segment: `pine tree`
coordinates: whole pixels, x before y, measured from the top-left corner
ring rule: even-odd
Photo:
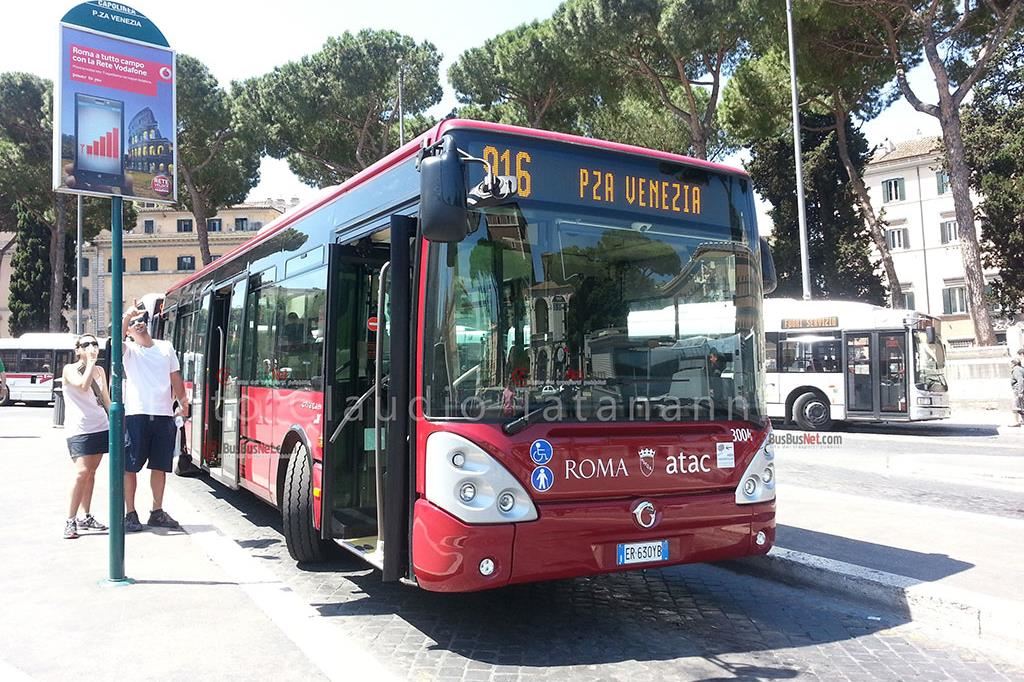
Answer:
[[[812,296],[816,298],[847,299],[884,305],[886,293],[878,267],[869,250],[870,240],[865,222],[857,209],[846,171],[840,158],[834,131],[818,132],[815,128],[827,128],[830,120],[815,121],[812,117],[804,117],[802,139],[804,154],[804,180]],[[760,140],[751,147],[752,159],[748,167],[756,189],[773,206],[769,212],[774,224],[772,247],[779,281],[775,296],[802,296],[799,231],[796,195],[793,182],[795,167],[791,135],[787,134]],[[850,156],[860,173],[868,157],[867,143],[862,134],[848,124],[846,131]]]
[[[51,269],[49,264],[50,228],[31,213],[19,210],[16,249],[12,259],[12,273],[10,285],[9,306],[11,311],[9,319],[9,331],[13,337],[28,332],[44,332],[48,331]]]

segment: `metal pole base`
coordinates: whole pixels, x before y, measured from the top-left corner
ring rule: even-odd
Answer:
[[[121,587],[135,584],[136,581],[131,578],[126,577],[118,579],[109,578],[98,581],[98,585],[101,587]]]

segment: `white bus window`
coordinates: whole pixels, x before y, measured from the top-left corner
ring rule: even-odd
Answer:
[[[840,341],[831,337],[804,336],[779,340],[777,357],[778,371],[790,373],[827,373],[840,371]]]

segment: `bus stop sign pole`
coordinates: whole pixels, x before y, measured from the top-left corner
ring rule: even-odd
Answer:
[[[108,583],[126,583],[131,582],[125,575],[124,508],[124,406],[122,402],[123,352],[122,320],[123,314],[123,267],[122,263],[123,243],[123,199],[115,195],[111,199],[111,329],[110,336],[111,396],[109,432],[109,511],[110,517],[109,568]]]

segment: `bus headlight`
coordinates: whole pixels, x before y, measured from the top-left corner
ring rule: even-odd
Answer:
[[[917,406],[929,406],[933,405],[931,397],[917,397]]]
[[[536,520],[538,514],[532,500],[512,474],[482,448],[462,436],[446,432],[435,432],[427,438],[426,453],[425,490],[427,500],[464,522],[472,524],[505,523]]]
[[[774,447],[771,442],[771,430],[766,435],[763,443],[745,470],[735,491],[735,504],[750,504],[770,501],[775,499],[775,479],[774,460],[775,456]]]

